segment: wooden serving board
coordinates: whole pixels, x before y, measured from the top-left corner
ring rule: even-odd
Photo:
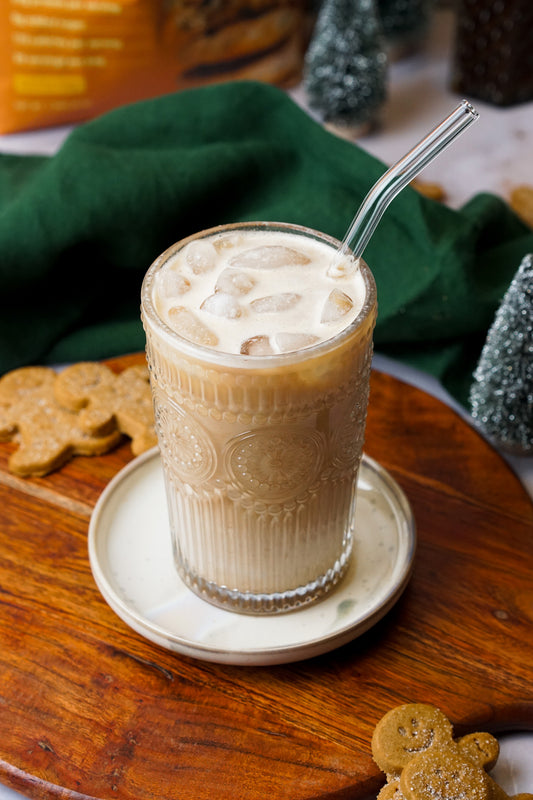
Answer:
[[[180,656],[147,641],[126,626],[105,603],[93,580],[87,556],[87,532],[91,510],[107,482],[132,456],[127,443],[105,457],[75,459],[58,472],[42,479],[22,480],[7,473],[6,463],[12,444],[0,445],[0,781],[34,798],[153,800],[263,800],[268,796],[281,800],[358,798],[376,792],[384,780],[369,754],[373,727],[388,708],[409,700],[438,704],[461,733],[467,730],[533,729],[533,675],[530,664],[533,635],[533,507],[523,487],[498,454],[448,407],[417,389],[382,374],[373,373],[366,451],[392,473],[410,500],[418,527],[418,549],[412,579],[396,607],[368,633],[336,651],[307,661],[275,667],[238,667],[207,663]],[[114,363],[117,369],[143,357],[134,355]]]

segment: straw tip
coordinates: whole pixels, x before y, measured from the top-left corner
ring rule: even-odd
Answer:
[[[464,109],[466,113],[470,114],[474,120],[479,119],[479,113],[475,107],[467,100],[463,99],[460,106]]]

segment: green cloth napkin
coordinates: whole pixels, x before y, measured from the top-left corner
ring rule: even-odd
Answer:
[[[54,157],[0,156],[0,373],[22,365],[97,359],[144,349],[144,336],[139,317],[139,296],[143,275],[154,258],[176,240],[201,228],[239,220],[273,220],[304,224],[342,238],[360,202],[386,167],[360,148],[325,131],[279,89],[257,82],[235,82],[186,91],[120,108],[75,129]],[[375,337],[377,351],[405,360],[438,376],[463,403],[487,331],[497,307],[524,255],[533,251],[533,232],[524,226],[500,198],[487,195],[476,196],[460,211],[451,210],[407,188],[390,205],[365,253],[378,285],[379,315]]]

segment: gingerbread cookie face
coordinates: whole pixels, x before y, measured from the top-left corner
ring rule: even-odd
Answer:
[[[467,757],[476,764],[489,771],[495,766],[499,755],[499,745],[495,737],[488,733],[482,732],[478,732],[469,734],[458,739],[461,751]]]
[[[372,740],[372,754],[377,764],[387,775],[398,776],[413,756],[426,750],[430,747],[451,740],[453,730],[450,722],[440,710],[432,706],[423,704],[406,704],[390,710],[376,726]]]
[[[74,455],[95,455],[105,453],[118,443],[121,435],[116,430],[101,436],[91,436],[80,425],[76,414],[62,407],[55,398],[54,389],[56,374],[52,369],[41,367],[27,367],[7,373],[0,380],[0,440],[16,440],[19,448],[11,455],[8,466],[11,472],[24,477],[45,475],[61,466]]]

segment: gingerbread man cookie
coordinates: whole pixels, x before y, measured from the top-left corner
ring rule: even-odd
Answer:
[[[507,795],[487,773],[495,764],[499,754],[498,741],[490,733],[473,733],[454,740],[452,725],[446,716],[434,706],[414,703],[402,705],[389,711],[376,726],[372,740],[372,753],[375,761],[386,775],[388,781],[378,796],[379,800],[509,800]],[[523,794],[515,796],[514,800],[533,800],[533,795]]]
[[[25,367],[7,373],[0,380],[0,441],[16,440],[19,448],[10,456],[8,466],[10,471],[21,476],[42,476],[60,467],[74,455],[94,455],[106,453],[120,441],[120,433],[114,430],[101,435],[91,435],[79,423],[78,415],[64,408],[57,402],[54,392],[56,374],[52,369],[44,367]]]
[[[406,704],[391,710],[383,717],[375,728],[372,740],[372,751],[374,759],[380,768],[390,777],[399,777],[403,769],[416,754],[424,751],[433,745],[440,746],[452,739],[453,728],[446,716],[438,709],[430,705],[418,704]]]
[[[131,439],[132,452],[137,455],[156,445],[153,408],[147,367],[143,365],[129,367],[117,375],[105,365],[94,362],[82,362],[68,367],[58,375],[55,385],[55,395],[58,402],[63,406],[73,411],[79,411],[79,423],[89,435],[104,435],[116,428]]]

